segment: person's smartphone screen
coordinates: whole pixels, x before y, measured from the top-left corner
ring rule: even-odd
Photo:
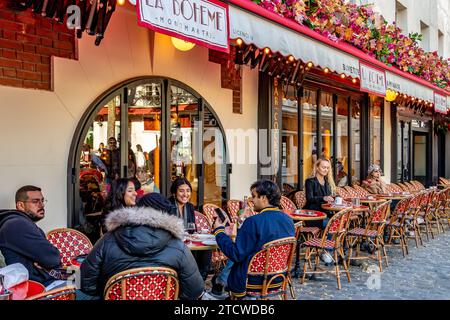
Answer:
[[[215,209],[215,210],[217,214],[217,215],[221,221],[223,223],[226,219],[225,215],[222,209],[218,208]],[[227,227],[229,224],[230,223],[227,223]]]

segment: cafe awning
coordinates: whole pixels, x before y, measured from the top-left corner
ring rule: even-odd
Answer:
[[[395,68],[388,66],[347,43],[334,42],[310,29],[297,23],[274,14],[249,1],[230,0],[229,16],[230,30],[230,39],[234,41],[239,38],[245,43],[254,45],[258,48],[269,48],[273,52],[278,52],[284,56],[291,56],[305,63],[312,62],[315,66],[323,69],[328,68],[333,72],[354,78],[360,78],[359,70],[360,62],[367,63],[386,72],[386,87],[397,92],[426,101],[434,101],[434,92],[446,97],[450,95],[447,91],[441,89],[418,77]]]

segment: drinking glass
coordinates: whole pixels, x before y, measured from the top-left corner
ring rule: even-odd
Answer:
[[[190,223],[187,224],[187,228],[186,229],[189,234],[193,234],[195,232],[196,228],[195,223],[190,222]]]

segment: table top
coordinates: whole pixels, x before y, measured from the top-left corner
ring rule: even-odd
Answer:
[[[375,203],[381,203],[385,201],[384,199],[375,198],[371,199],[365,198],[360,198],[360,203],[374,204]]]
[[[381,194],[376,196],[381,199],[396,200],[401,200],[406,198],[412,195],[413,194],[407,193],[409,194]]]
[[[219,247],[215,241],[215,237],[211,234],[193,234],[186,237],[188,238],[184,240],[184,242],[191,251],[209,250],[213,250]]]
[[[302,210],[289,211],[285,211],[293,220],[298,221],[309,221],[324,220],[327,216],[324,212],[316,211],[315,210],[301,209]]]
[[[41,293],[45,291],[45,287],[42,284],[32,280],[27,280],[10,288],[9,290],[12,291],[13,295],[12,296],[12,300],[23,300],[27,298]]]
[[[333,211],[340,211],[344,209],[350,208],[350,206],[345,205],[335,206],[337,205],[326,204],[322,204],[322,208],[326,210]],[[371,210],[370,209],[369,207],[364,205],[359,205],[361,206],[352,206],[352,210],[355,212],[359,212]]]
[[[201,241],[192,241],[189,243],[184,242],[190,250],[193,251],[194,251],[213,250],[218,248],[218,246],[217,244],[213,245],[207,245],[205,244]]]

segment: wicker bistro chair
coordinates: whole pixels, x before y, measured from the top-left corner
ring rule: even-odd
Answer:
[[[195,217],[195,222],[197,231],[206,230],[208,230],[208,232],[211,232],[211,228],[212,228],[211,224],[207,217],[202,213],[198,211],[194,211]]]
[[[433,202],[435,199],[435,194],[434,190],[427,190],[424,194],[423,198],[421,199],[419,212],[418,210],[417,215],[415,222],[417,226],[420,233],[425,232],[428,242],[429,239],[430,234],[433,240],[434,238],[434,234],[431,225],[430,221],[432,220],[431,209],[433,206]]]
[[[248,267],[246,289],[246,295],[260,299],[266,299],[271,296],[280,295],[283,300],[287,300],[287,286],[289,285],[292,297],[295,297],[290,280],[290,271],[295,249],[296,241],[294,237],[287,237],[266,243],[261,250],[256,253],[251,259]]]
[[[403,257],[407,257],[405,256],[410,253],[408,251],[408,246],[405,225],[406,214],[409,205],[411,201],[412,197],[408,197],[398,202],[394,210],[390,215],[390,217],[386,223],[386,227],[389,237],[387,242],[384,246],[401,246],[402,250]],[[398,240],[400,242],[398,244],[394,243],[394,240]]]
[[[435,224],[438,234],[443,232],[441,223],[439,215],[439,209],[441,196],[441,192],[446,190],[438,191],[434,191],[433,189],[430,193],[427,205],[424,209],[423,213],[423,217],[425,221],[425,225],[427,236],[427,240],[429,232],[434,240],[434,236],[433,227]]]
[[[26,298],[26,300],[76,300],[76,287],[71,285],[67,286],[63,286],[65,287],[58,288],[45,292]]]
[[[387,268],[389,264],[384,242],[384,231],[389,213],[389,207],[392,200],[389,200],[376,207],[371,213],[365,228],[357,227],[348,231],[347,236],[349,250],[348,257],[348,264],[352,260],[374,258],[378,260],[379,268],[380,272],[382,272],[382,258],[384,257]],[[360,246],[363,241],[366,241],[370,244],[374,245],[378,253],[376,258],[373,257],[373,254],[368,256],[360,256]],[[354,246],[357,246],[356,256],[352,256]]]
[[[211,262],[214,269],[217,273],[224,267],[228,259],[223,253],[220,249],[216,248],[218,249],[213,250],[212,255]],[[213,222],[216,217],[217,217],[217,213],[215,211],[216,208],[221,208],[214,204],[204,204],[202,208],[203,210],[203,214],[207,217],[210,222],[211,227],[213,227]]]
[[[303,275],[301,279],[301,283],[304,283],[307,274],[323,273],[328,272],[335,273],[338,289],[341,289],[340,272],[342,272],[339,267],[338,256],[342,259],[343,266],[349,283],[351,281],[347,263],[344,256],[343,246],[346,233],[347,233],[348,227],[350,221],[351,207],[338,212],[331,217],[323,233],[321,238],[314,238],[302,243],[301,247],[306,248],[303,269]],[[326,251],[331,251],[335,262],[335,270],[318,270],[319,260],[319,255]],[[315,261],[314,270],[308,272],[308,267],[311,267],[311,258],[314,254]],[[332,240],[328,240],[329,237]]]
[[[87,254],[91,251],[93,247],[89,239],[85,235],[78,231],[73,229],[67,228],[59,228],[51,231],[47,233],[47,240],[60,250],[61,258],[61,263],[64,268],[71,266],[71,260],[76,257],[80,255]]]
[[[345,198],[349,198],[353,197],[348,193],[348,191],[342,187],[336,187],[336,194],[345,199]]]
[[[228,200],[227,203],[227,210],[231,218],[237,218],[239,210],[240,210],[242,201],[238,200]]]
[[[115,275],[110,278],[105,286],[104,295],[104,300],[177,300],[179,292],[179,283],[177,273],[175,270],[165,267],[145,267],[126,270]]]
[[[281,196],[280,205],[283,210],[291,211],[295,211],[297,208],[293,201],[288,198],[284,196]]]
[[[389,185],[388,185],[390,189],[391,190],[393,191],[391,192],[402,192],[404,191],[401,187],[394,183],[393,183]]]
[[[355,184],[354,186],[353,184],[353,188],[357,193],[359,197],[363,198],[371,195],[368,191],[360,186]]]
[[[426,194],[426,191],[415,194],[411,199],[406,211],[405,212],[405,229],[408,229],[408,232],[413,232],[413,235],[407,233],[407,238],[414,238],[415,242],[417,248],[419,244],[423,245],[422,237],[417,219],[421,209],[421,203]]]
[[[444,232],[445,230],[443,226],[444,226],[444,221],[447,225],[448,229],[450,229],[450,188],[445,188],[441,194],[441,196],[440,205],[438,209],[439,211],[439,215],[443,229]]]
[[[217,214],[215,211],[216,208],[220,208],[220,207],[214,204],[209,204],[207,203],[202,206],[202,210],[203,214],[207,217],[211,224],[211,226],[214,220],[217,216]]]
[[[306,204],[306,198],[305,191],[297,191],[294,196],[295,202],[296,205],[298,209],[302,209]]]
[[[344,187],[347,192],[350,196],[350,198],[359,198],[360,196],[356,190],[349,186],[346,186]]]
[[[426,189],[424,185],[420,182],[416,180],[412,180],[411,183],[416,186],[416,187],[418,191],[422,191]]]

